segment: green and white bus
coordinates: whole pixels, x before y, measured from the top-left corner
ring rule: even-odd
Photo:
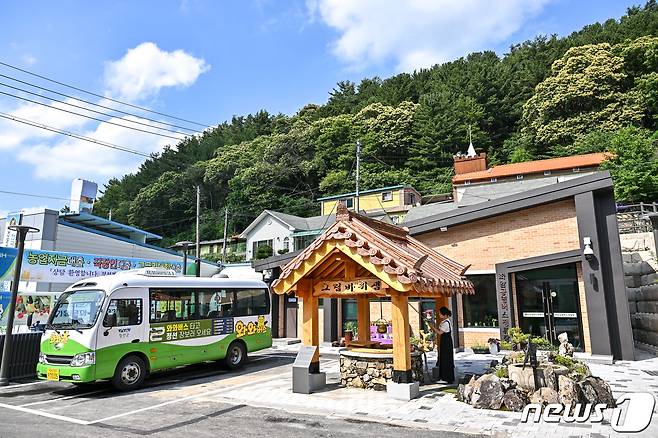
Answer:
[[[40,379],[81,383],[109,379],[116,388],[123,390],[139,387],[150,372],[206,361],[223,360],[229,368],[236,369],[244,363],[247,353],[270,347],[272,343],[269,291],[265,283],[258,280],[242,280],[223,278],[201,278],[178,276],[172,271],[154,268],[147,268],[113,275],[82,280],[70,286],[59,298],[52,312],[42,338],[37,373]]]

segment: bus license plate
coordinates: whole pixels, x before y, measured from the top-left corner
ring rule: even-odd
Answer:
[[[47,369],[47,380],[59,381],[60,378],[59,369]]]

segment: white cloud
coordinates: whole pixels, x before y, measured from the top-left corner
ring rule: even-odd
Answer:
[[[38,61],[37,58],[29,54],[26,54],[22,56],[22,60],[26,65],[31,66],[35,65]]]
[[[145,42],[131,49],[119,60],[108,63],[105,72],[105,80],[109,91],[112,95],[121,99],[133,101],[148,98],[158,93],[161,88],[174,86],[185,87],[192,85],[202,73],[211,69],[204,59],[197,58],[181,50],[169,52],[161,50],[155,43]]]
[[[332,46],[333,53],[354,68],[363,68],[369,65],[393,60],[400,71],[409,71],[454,59],[469,52],[487,49],[518,31],[526,20],[537,14],[549,0],[345,0],[307,0],[307,9],[313,20],[317,17],[340,34]]]
[[[22,149],[17,156],[19,160],[32,164],[35,168],[35,176],[41,179],[51,179],[55,178],[70,179],[78,177],[103,181],[113,176],[119,176],[130,172],[134,172],[145,159],[145,157],[94,144],[86,141],[73,138],[67,138],[54,144],[50,143],[41,143]],[[129,148],[147,154],[160,151],[166,144],[170,144],[174,141],[107,124],[100,124],[93,130],[81,134],[89,137]],[[137,120],[133,117],[112,118],[110,121],[126,125],[126,120]]]

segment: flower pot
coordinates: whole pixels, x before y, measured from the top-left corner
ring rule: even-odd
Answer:
[[[344,338],[346,343],[349,342],[351,342],[353,338],[353,332],[350,330],[345,330],[344,333]]]

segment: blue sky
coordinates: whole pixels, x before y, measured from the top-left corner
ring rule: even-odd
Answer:
[[[107,96],[210,125],[261,109],[292,114],[308,102],[323,103],[337,81],[377,75],[383,78],[458,57],[477,50],[492,49],[503,55],[511,44],[542,34],[565,35],[587,24],[623,15],[627,7],[639,1],[549,0],[359,0],[253,0],[117,1],[105,2],[16,0],[0,2],[0,61]],[[138,157],[0,119],[0,190],[68,198],[72,178],[87,178],[102,184],[109,179],[134,170],[140,163]],[[172,140],[98,123],[0,95],[0,112],[146,152],[156,151]],[[0,217],[5,212],[37,207],[61,208],[65,200],[16,196],[0,193]],[[0,66],[0,73],[68,93],[66,89]],[[1,91],[27,96],[0,86]],[[100,103],[96,97],[77,95]],[[0,77],[0,83],[17,84]],[[116,123],[131,123],[116,117]]]

